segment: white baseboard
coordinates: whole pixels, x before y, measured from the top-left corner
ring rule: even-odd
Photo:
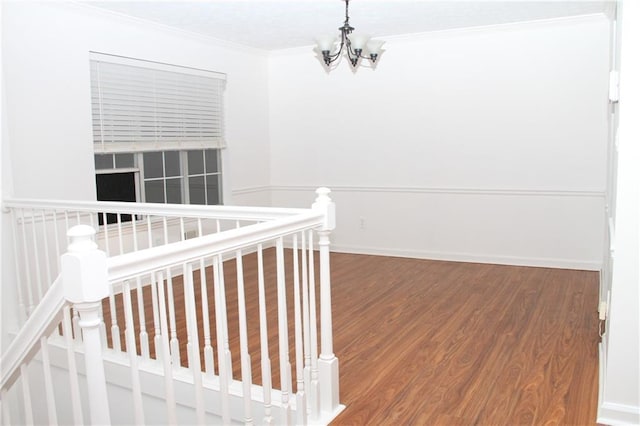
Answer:
[[[640,406],[632,406],[608,402],[603,402],[598,408],[597,422],[601,424],[612,425],[640,425]]]
[[[536,258],[509,256],[503,256],[485,255],[469,253],[461,253],[437,252],[391,248],[383,248],[356,246],[333,244],[330,249],[336,252],[362,254],[403,257],[436,260],[507,265],[537,267],[597,271],[601,269],[601,262],[595,262],[570,259],[542,258]]]

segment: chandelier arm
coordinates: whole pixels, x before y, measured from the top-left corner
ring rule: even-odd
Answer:
[[[329,61],[328,65],[334,62],[339,58],[342,53],[345,44],[344,40],[344,36],[343,39],[341,41],[340,46],[338,50],[335,54],[326,56],[326,60],[327,58]]]
[[[347,48],[346,50],[348,58],[352,61],[361,59],[362,58],[369,59],[371,58],[367,58],[361,54],[358,54],[355,50],[351,48],[351,42],[347,43]]]

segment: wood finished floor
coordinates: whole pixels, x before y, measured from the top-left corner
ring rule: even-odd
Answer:
[[[544,424],[595,425],[597,401],[597,318],[598,274],[593,272],[462,263],[351,255],[333,255],[332,263],[335,351],[340,360],[341,400],[348,407],[332,424],[337,425],[473,425],[540,425]],[[350,301],[344,306],[339,300]]]
[[[331,253],[334,349],[340,363],[340,400],[347,407],[331,425],[595,425],[597,398],[597,317],[598,275],[594,272],[421,260],[401,258]],[[255,284],[255,255],[245,256],[245,274],[249,324],[257,321],[257,298]],[[230,329],[237,329],[237,291],[235,285],[235,265],[225,264]],[[250,327],[250,335],[254,382],[260,383],[258,328]],[[270,327],[270,355],[274,371],[274,386],[279,386],[276,327]],[[274,288],[275,270],[272,250],[264,252],[267,288]],[[177,312],[177,326],[182,352],[182,364],[186,363],[184,312]],[[267,291],[270,323],[275,325],[275,291]],[[146,310],[147,328],[152,339],[154,328],[149,304]],[[176,305],[181,306],[184,301],[180,282],[175,288]],[[240,379],[239,359],[234,355],[234,377]],[[240,344],[232,335],[230,345],[235,355]],[[196,297],[199,301],[199,274],[196,274]],[[105,304],[105,323],[109,324],[108,304]],[[135,319],[137,315],[135,293],[132,293]],[[212,315],[210,320],[215,340],[215,323]],[[118,308],[119,323],[123,324],[122,310]],[[289,293],[288,308],[292,315],[293,309]],[[289,331],[290,343],[293,347],[292,326]],[[213,304],[213,294],[210,290],[210,309]],[[144,300],[149,300],[147,286]]]

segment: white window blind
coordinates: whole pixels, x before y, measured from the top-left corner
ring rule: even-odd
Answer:
[[[98,153],[151,151],[171,149],[203,149],[224,147],[223,104],[223,93],[226,75],[213,72],[101,54],[91,54],[91,81],[94,151]]]

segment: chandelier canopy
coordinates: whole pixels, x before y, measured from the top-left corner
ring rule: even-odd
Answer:
[[[328,68],[333,63],[342,57],[343,51],[349,60],[353,68],[357,67],[360,59],[365,59],[370,60],[372,64],[375,63],[382,50],[383,41],[370,39],[369,35],[363,34],[352,34],[355,28],[349,25],[349,0],[343,0],[345,3],[345,20],[343,26],[338,28],[340,40],[339,47],[335,46],[339,36],[333,35],[328,35],[316,38],[317,50],[321,52],[324,63]]]

